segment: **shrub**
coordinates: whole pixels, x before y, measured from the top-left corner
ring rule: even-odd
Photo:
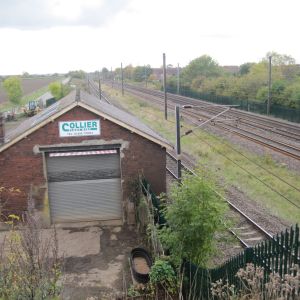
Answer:
[[[159,235],[164,247],[169,250],[174,263],[179,266],[183,258],[196,264],[203,266],[214,249],[213,245],[214,235],[216,231],[224,229],[222,217],[226,209],[226,204],[215,192],[216,188],[215,183],[206,175],[205,177],[198,169],[197,176],[189,175],[184,176],[181,185],[174,185],[171,192],[172,203],[165,208],[165,215],[168,225],[160,230]]]
[[[38,221],[28,214],[26,217],[26,223],[17,225],[19,230],[15,229],[14,221],[19,220],[19,216],[11,215],[9,223],[11,228],[1,249],[0,258],[1,256],[0,271],[0,298],[7,299],[33,299],[31,300],[53,299],[60,294],[60,288],[58,282],[61,275],[62,262],[58,259],[58,249],[55,230],[45,237]]]
[[[149,275],[150,277],[150,282],[152,286],[156,286],[158,285],[163,287],[167,292],[172,294],[176,292],[177,290],[177,279],[176,274],[173,268],[169,262],[165,260],[159,259],[157,259],[154,264],[151,268]]]

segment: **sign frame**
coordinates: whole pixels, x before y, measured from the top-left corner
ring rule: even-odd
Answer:
[[[100,119],[95,119],[91,120],[82,120],[60,121],[59,124],[59,137],[73,137],[92,136],[96,136],[101,134]]]

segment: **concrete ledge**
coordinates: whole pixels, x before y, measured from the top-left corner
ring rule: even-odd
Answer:
[[[109,220],[95,221],[71,222],[56,223],[51,225],[51,227],[62,228],[79,228],[95,226],[121,226],[123,225],[123,221],[120,219],[116,219],[118,220]]]

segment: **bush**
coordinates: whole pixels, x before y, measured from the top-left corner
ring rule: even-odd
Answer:
[[[163,246],[170,251],[173,262],[179,266],[184,258],[200,266],[204,265],[214,249],[213,245],[214,235],[218,230],[224,230],[224,226],[222,218],[227,206],[223,200],[215,193],[216,187],[214,182],[206,176],[197,171],[197,176],[191,175],[186,175],[183,177],[182,184],[173,186],[171,194],[172,203],[166,208],[164,214],[166,218],[168,226],[161,229],[159,233]]]
[[[44,235],[39,222],[29,215],[26,216],[26,222],[24,225],[20,224],[18,230],[15,229],[14,223],[19,220],[19,216],[11,215],[9,223],[11,228],[1,249],[0,258],[1,256],[0,271],[0,299],[33,299],[31,300],[53,299],[60,294],[60,289],[58,282],[61,275],[62,264],[58,257],[58,249],[55,230],[46,236]]]
[[[157,259],[154,264],[151,268],[149,275],[150,277],[150,282],[153,287],[156,286],[160,286],[164,289],[169,293],[173,294],[178,291],[177,290],[178,285],[177,282],[177,277],[175,272],[173,268],[169,262],[165,260],[159,259]]]

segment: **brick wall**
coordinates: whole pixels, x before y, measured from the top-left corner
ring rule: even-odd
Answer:
[[[16,213],[20,213],[27,209],[27,196],[30,190],[35,191],[35,199],[38,206],[43,207],[42,191],[47,192],[47,187],[43,170],[43,157],[41,153],[37,154],[32,153],[35,145],[51,145],[55,144],[80,143],[87,140],[94,140],[99,139],[107,141],[114,140],[122,140],[128,144],[127,148],[123,149],[123,157],[121,158],[123,198],[125,204],[131,192],[131,181],[137,178],[139,174],[144,174],[156,193],[165,192],[166,181],[165,177],[166,160],[164,148],[107,120],[100,118],[101,128],[101,133],[100,137],[93,136],[89,137],[77,137],[59,138],[58,121],[100,119],[96,115],[80,107],[76,107],[33,133],[27,137],[15,144],[0,154],[0,185],[8,188],[13,187],[21,189],[20,195],[11,197],[6,196],[6,209]]]

